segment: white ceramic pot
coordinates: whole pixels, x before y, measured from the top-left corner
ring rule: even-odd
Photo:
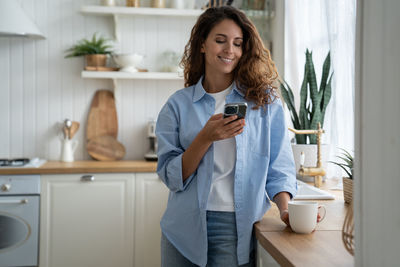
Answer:
[[[317,162],[317,145],[301,144],[292,144],[292,149],[295,162],[296,166],[296,173],[297,179],[307,182],[313,182],[315,177],[307,176],[302,177],[298,173],[300,166],[300,155],[303,151],[305,155],[305,159],[304,166],[307,167],[315,167]],[[327,173],[327,163],[330,149],[330,145],[326,144],[321,144],[321,156],[322,166]],[[326,175],[322,178],[326,180]]]

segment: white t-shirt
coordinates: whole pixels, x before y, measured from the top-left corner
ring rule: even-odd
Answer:
[[[227,211],[231,212],[235,211],[234,204],[234,171],[236,159],[236,142],[234,137],[228,139],[220,140],[214,142],[214,169],[210,191],[207,204],[207,210],[220,211]],[[216,101],[215,106],[215,114],[223,113],[226,101],[225,99],[232,89],[232,85],[226,89],[217,93],[210,93],[210,95],[214,97]]]

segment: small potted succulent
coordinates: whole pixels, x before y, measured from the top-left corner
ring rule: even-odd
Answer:
[[[96,33],[92,36],[91,40],[85,39],[78,41],[75,45],[70,48],[66,50],[67,55],[64,57],[66,58],[82,56],[85,56],[86,62],[86,66],[95,67],[102,67],[106,66],[107,56],[112,53],[112,46],[108,44],[110,40],[103,37],[102,36],[98,37]]]
[[[341,155],[336,157],[342,160],[340,161],[342,162],[332,162],[331,160],[331,163],[335,164],[343,169],[346,173],[348,177],[343,177],[343,187],[344,199],[346,203],[351,203],[352,198],[353,186],[353,156],[347,151],[343,149],[340,149],[343,151]]]

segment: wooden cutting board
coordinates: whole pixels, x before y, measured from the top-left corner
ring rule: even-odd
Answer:
[[[87,144],[87,150],[90,156],[91,156],[95,159],[102,161],[112,161],[119,160],[123,158],[126,152],[124,146],[115,139],[114,137],[105,135],[106,136],[101,136],[95,137],[89,140]]]
[[[114,96],[112,92],[107,90],[98,90],[94,96],[91,105],[88,117],[87,127],[86,131],[87,137],[87,141],[89,141],[93,138],[100,136],[111,136],[117,139],[118,130],[118,126],[117,115]]]

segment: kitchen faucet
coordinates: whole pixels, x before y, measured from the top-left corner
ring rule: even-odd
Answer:
[[[320,123],[318,123],[318,127],[317,130],[298,130],[291,128],[288,129],[296,134],[316,134],[317,136],[317,160],[316,167],[304,167],[304,163],[305,157],[304,153],[302,150],[300,157],[300,167],[298,173],[302,176],[314,176],[314,186],[319,188],[320,187],[322,182],[322,178],[326,173],[323,167],[322,168],[321,153],[321,134],[325,132],[324,131],[321,127]]]

